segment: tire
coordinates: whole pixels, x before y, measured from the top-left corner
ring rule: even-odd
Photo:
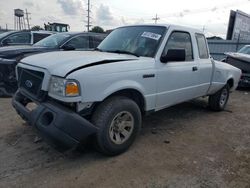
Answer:
[[[0,97],[12,97],[13,95],[11,93],[7,92],[5,88],[1,87],[0,88]]]
[[[224,110],[227,104],[229,97],[229,86],[227,83],[225,86],[214,94],[210,96],[209,97],[209,105],[210,109],[214,110],[215,111],[220,111]]]
[[[137,104],[132,100],[128,98],[116,96],[117,97],[112,97],[106,100],[98,106],[94,113],[92,117],[92,123],[100,129],[96,135],[96,141],[97,149],[101,152],[105,154],[110,156],[117,155],[126,151],[134,141],[139,132],[141,128],[141,112]]]

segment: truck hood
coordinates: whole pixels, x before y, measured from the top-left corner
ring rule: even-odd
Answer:
[[[131,55],[111,53],[95,51],[64,51],[62,52],[52,52],[35,55],[24,58],[21,62],[21,63],[29,65],[46,69],[50,72],[50,74],[59,76],[64,77],[68,74],[76,70],[87,67],[92,66],[109,63],[125,61],[134,60],[136,60],[140,58],[132,55]]]
[[[0,50],[0,58],[11,59],[15,58],[20,55],[28,53],[41,52],[52,50],[54,49],[52,49],[43,47],[23,45],[24,46],[15,46],[1,47]]]

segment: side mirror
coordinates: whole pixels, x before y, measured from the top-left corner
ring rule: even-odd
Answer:
[[[74,50],[75,50],[75,47],[74,46],[69,44],[64,44],[66,45],[62,46],[62,49],[67,51]]]
[[[162,63],[166,63],[172,61],[185,61],[186,56],[185,49],[170,49],[168,50],[166,55],[161,57],[161,59],[160,59]]]

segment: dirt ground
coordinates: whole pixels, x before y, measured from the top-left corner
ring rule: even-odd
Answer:
[[[115,157],[105,157],[91,148],[83,152],[76,151],[64,153],[59,152],[43,141],[34,142],[37,134],[35,129],[25,124],[17,115],[11,106],[11,99],[0,99],[0,187],[91,187],[133,187],[162,188],[189,187],[212,188],[221,187],[250,188],[250,91],[237,91],[232,94],[225,112],[212,112],[206,106],[206,99],[201,99],[182,104],[153,114],[144,118],[142,132],[136,141],[126,153]]]

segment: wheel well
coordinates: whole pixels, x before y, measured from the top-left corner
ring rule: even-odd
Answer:
[[[227,82],[227,83],[231,89],[234,85],[234,81],[231,77]]]
[[[145,101],[143,95],[138,91],[134,89],[123,89],[125,90],[121,90],[114,93],[107,97],[108,98],[114,96],[123,96],[131,99],[136,102],[140,109],[143,114],[145,111]]]

